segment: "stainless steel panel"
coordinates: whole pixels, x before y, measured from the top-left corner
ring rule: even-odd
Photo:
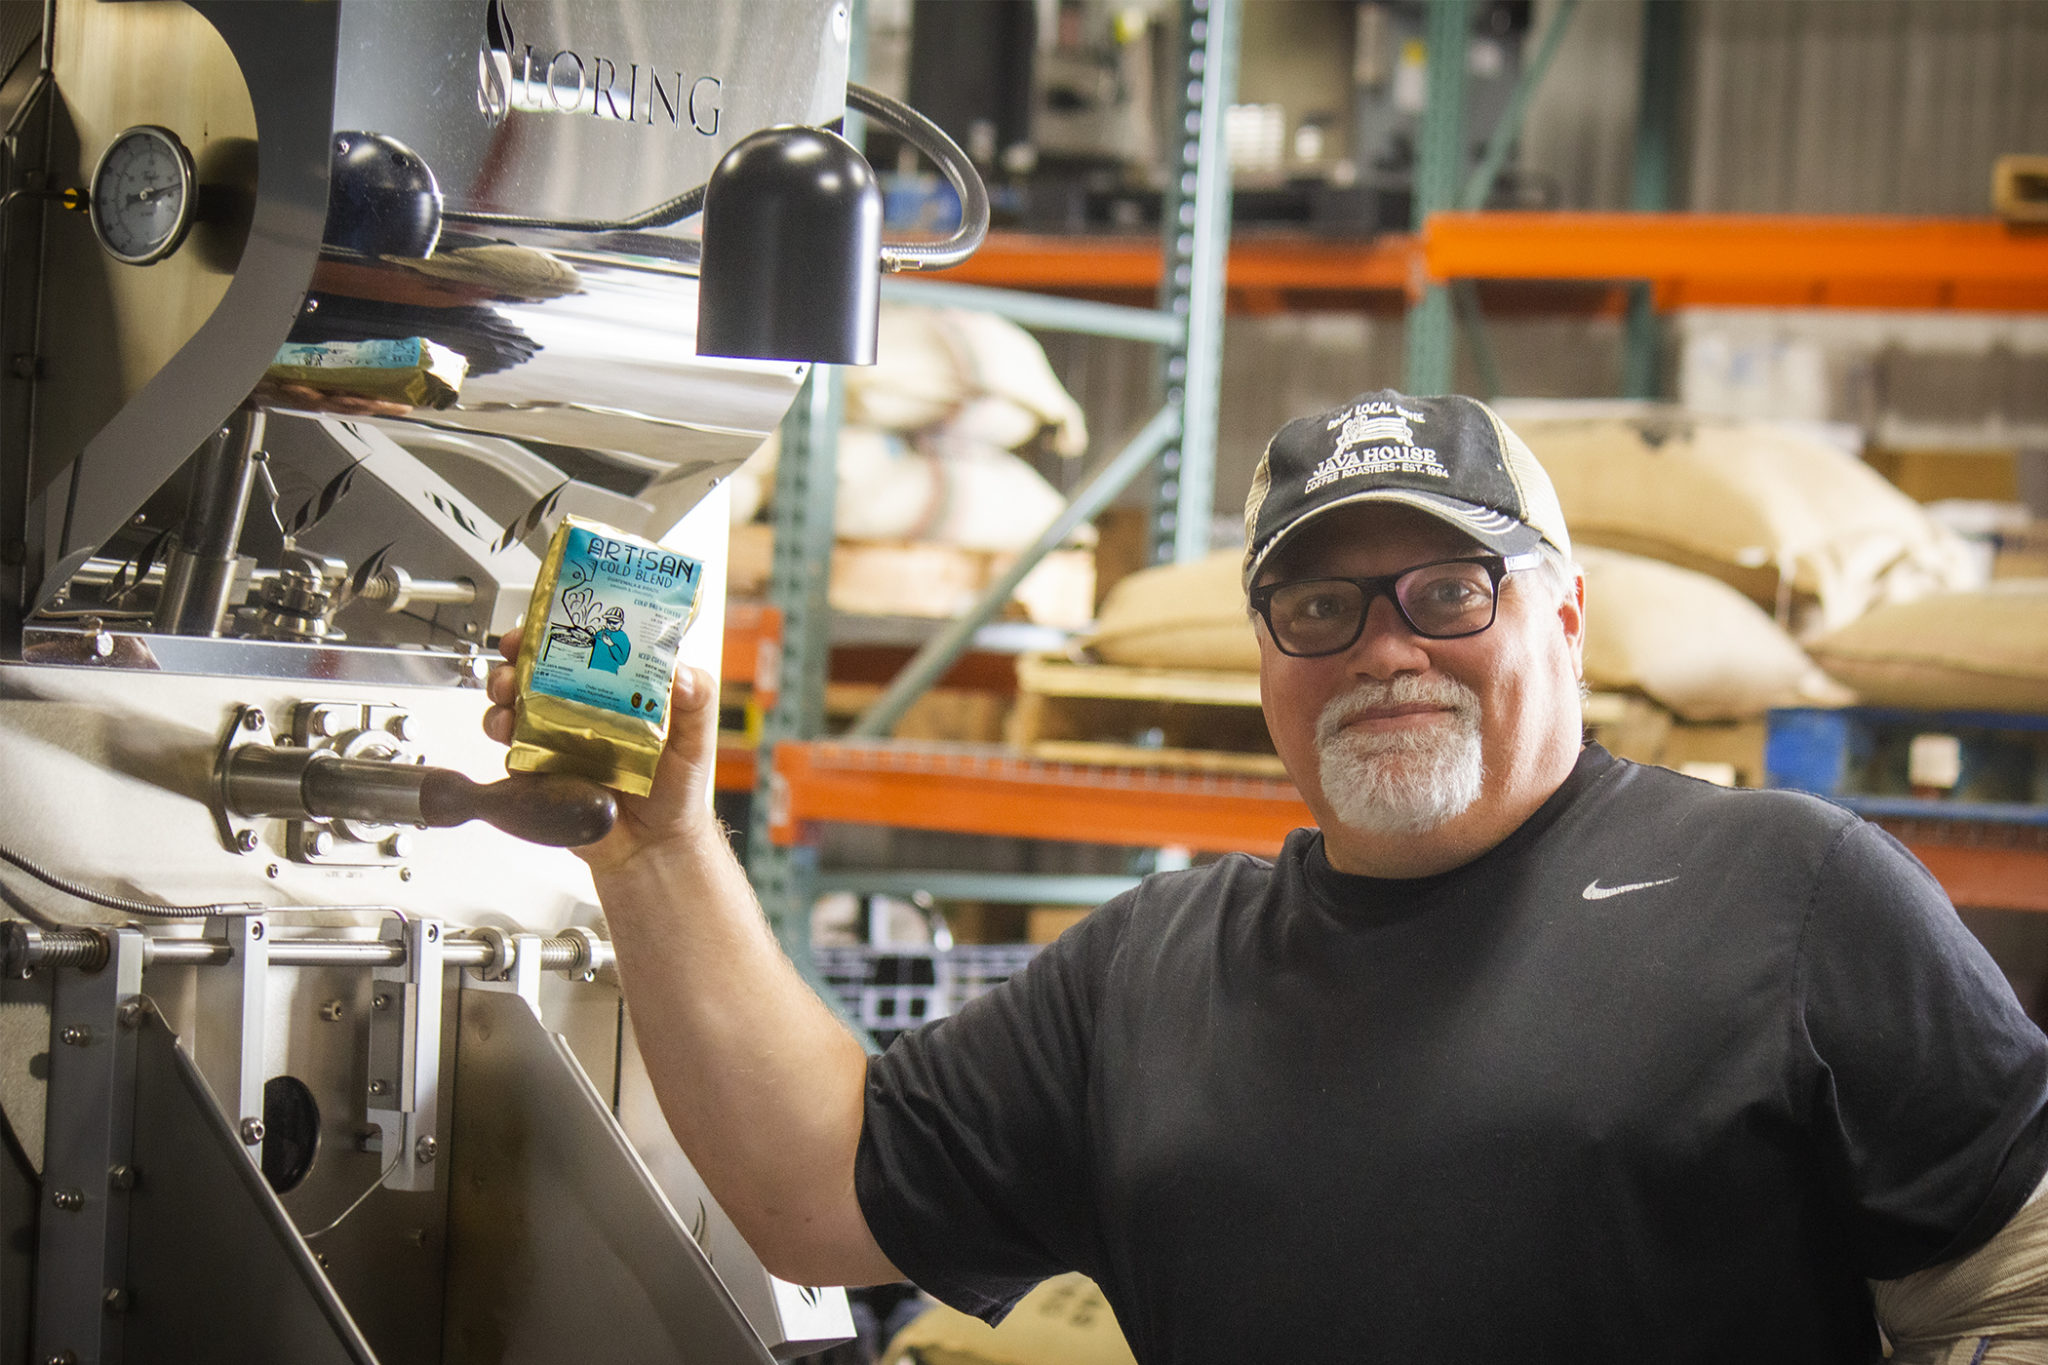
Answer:
[[[56,27],[60,93],[75,132],[59,134],[51,171],[58,183],[82,184],[97,146],[126,120],[168,122],[200,155],[201,175],[233,194],[254,195],[247,228],[209,249],[202,233],[168,262],[139,269],[106,263],[83,220],[51,207],[42,337],[29,533],[30,577],[43,580],[38,602],[128,519],[250,390],[283,341],[309,281],[324,219],[337,10],[332,3],[186,5],[169,0],[105,6],[93,0],[65,0]],[[196,91],[245,87],[255,130],[253,149],[245,119],[210,108]],[[203,306],[224,269],[233,272],[216,304]],[[9,450],[0,464],[28,458],[31,452]],[[131,87],[149,98],[139,103],[125,96]]]
[[[636,0],[601,5],[573,0],[350,0],[343,11],[341,59],[333,128],[382,132],[407,144],[431,165],[451,207],[577,219],[611,219],[633,214],[705,182],[720,155],[748,132],[775,123],[830,121],[843,113],[849,32],[847,0]],[[510,108],[495,123],[483,107],[483,81],[510,79]],[[492,9],[511,39],[505,65],[492,74],[488,39]]]
[[[443,1357],[451,1365],[602,1359],[610,1365],[668,1362],[767,1362],[771,1359],[564,1043],[547,1033],[527,1004],[514,993],[472,990],[462,992],[451,1161],[448,1305]]]
[[[129,1261],[124,1322],[126,1363],[180,1365],[202,1360],[225,1365],[342,1362],[377,1365],[376,1357],[220,1111],[172,1033],[153,1016],[138,1031],[135,1093],[134,1186],[130,1199]]]

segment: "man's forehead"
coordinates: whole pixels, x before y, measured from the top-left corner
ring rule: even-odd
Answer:
[[[1335,560],[1367,557],[1390,562],[1382,571],[1435,558],[1485,552],[1478,543],[1437,518],[1412,508],[1393,504],[1359,504],[1334,508],[1303,525],[1274,551],[1260,575],[1262,582],[1316,572]]]

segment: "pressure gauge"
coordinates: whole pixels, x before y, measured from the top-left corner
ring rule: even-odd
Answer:
[[[125,130],[106,148],[93,172],[90,197],[90,217],[101,245],[116,261],[143,266],[162,259],[177,249],[191,224],[195,197],[195,171],[192,157],[173,131],[156,125],[138,125]]]

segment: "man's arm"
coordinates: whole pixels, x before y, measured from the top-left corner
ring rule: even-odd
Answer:
[[[716,745],[716,689],[708,674],[685,667],[672,688],[670,736],[648,797],[621,796],[619,824],[602,842],[575,851],[589,863],[617,950],[622,984],[638,1044],[671,1129],[708,1187],[767,1268],[787,1280],[816,1285],[878,1283],[902,1278],[873,1240],[854,1193],[854,1164],[863,1121],[866,1057],[862,1047],[809,988],[779,949],[708,801]],[[486,732],[505,743],[512,732],[513,669],[500,665],[489,678]],[[513,632],[500,644],[508,659],[516,655],[518,636]]]
[[[2027,1365],[2048,1360],[2048,1201],[2046,1180],[2015,1215],[1988,1243],[1962,1258],[1894,1280],[1871,1281],[1879,1319],[1893,1344],[1893,1365]]]

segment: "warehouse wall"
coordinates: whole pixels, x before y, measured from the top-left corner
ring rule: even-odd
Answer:
[[[1693,0],[1688,12],[1687,167],[1682,206],[1705,211],[1979,215],[1989,211],[1990,168],[1999,153],[2048,150],[2048,6],[2033,0],[1802,0],[1798,3],[1754,3],[1750,0]]]

